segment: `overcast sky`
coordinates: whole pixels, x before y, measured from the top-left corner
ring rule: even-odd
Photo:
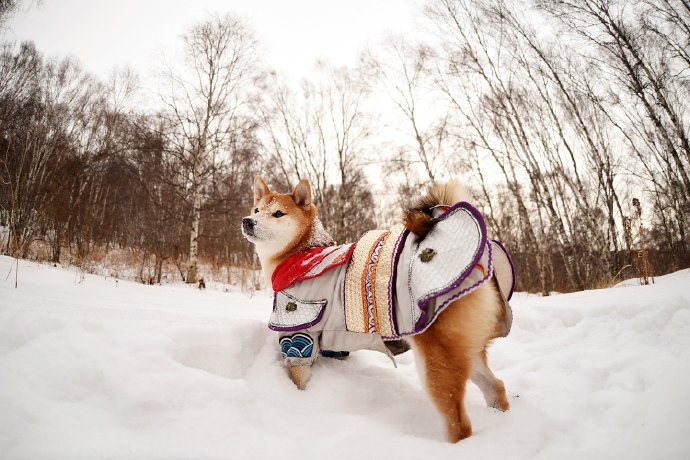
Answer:
[[[270,66],[290,77],[297,78],[308,74],[317,58],[324,58],[336,65],[354,64],[360,51],[370,43],[374,44],[389,32],[413,35],[418,0],[196,0],[44,0],[38,5],[20,10],[9,24],[9,37],[19,40],[33,40],[41,51],[50,56],[75,55],[86,69],[104,78],[114,66],[128,65],[145,75],[156,65],[159,53],[172,49],[184,31],[207,14],[213,12],[235,12],[247,19],[256,31],[265,49],[264,57]]]

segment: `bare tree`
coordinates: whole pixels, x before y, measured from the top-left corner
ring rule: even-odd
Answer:
[[[171,151],[184,169],[186,178],[185,187],[192,204],[188,268],[186,278],[187,283],[196,283],[197,273],[198,245],[204,190],[214,173],[226,160],[225,144],[238,126],[238,121],[251,98],[251,90],[256,73],[258,56],[256,39],[253,32],[237,17],[231,15],[219,16],[212,16],[198,24],[183,36],[184,46],[184,68],[173,70],[169,65],[164,73],[169,92],[161,96],[169,111],[171,131],[168,141]]]
[[[12,13],[17,7],[20,1],[16,0],[0,0],[0,26],[1,28],[8,19]]]
[[[297,89],[275,83],[267,93],[266,110],[263,124],[264,142],[269,164],[275,165],[274,170],[267,175],[286,188],[299,179],[308,177],[312,183],[315,204],[320,207],[321,218],[335,240],[341,242],[352,240],[373,224],[373,208],[372,197],[363,171],[365,156],[366,141],[370,134],[369,124],[370,120],[364,106],[368,95],[368,89],[357,72],[351,69],[343,68],[336,69],[324,63],[319,63],[317,72],[313,79],[301,81]]]
[[[0,160],[0,179],[6,187],[8,199],[10,236],[8,247],[15,254],[26,257],[31,244],[45,226],[48,210],[67,204],[60,200],[70,188],[76,186],[78,175],[61,176],[63,170],[79,159],[77,153],[90,151],[90,143],[95,137],[97,123],[92,115],[101,103],[99,84],[89,75],[82,71],[73,59],[51,60],[44,64],[31,44],[23,44],[16,55],[12,54],[10,48],[5,49],[1,58],[4,78],[0,85],[2,94],[3,140],[2,156]],[[72,198],[79,196],[79,191],[73,190],[67,195]]]
[[[448,98],[460,119],[461,132],[460,136],[468,150],[479,150],[493,160],[513,196],[521,232],[516,251],[525,253],[525,271],[529,279],[534,279],[532,273],[537,272],[543,281],[545,268],[541,262],[543,258],[538,255],[545,245],[538,245],[538,240],[547,241],[535,229],[545,230],[544,226],[537,226],[533,224],[528,202],[529,192],[521,183],[527,181],[531,186],[531,196],[539,199],[546,188],[543,183],[544,177],[532,137],[528,134],[527,113],[522,106],[532,102],[517,83],[518,79],[514,74],[515,66],[503,59],[503,34],[488,33],[488,20],[475,2],[444,0],[439,0],[428,5],[426,12],[437,28],[439,36],[443,37],[443,44],[437,64],[436,77],[437,83]],[[542,292],[548,293],[546,285],[542,283]],[[480,157],[475,165],[479,166],[482,161]],[[522,175],[518,168],[526,170]]]
[[[335,183],[328,191],[333,199],[329,199],[323,213],[324,221],[335,240],[339,242],[354,241],[365,231],[373,227],[373,196],[369,187],[363,170],[365,158],[365,143],[370,135],[370,118],[365,110],[366,99],[369,95],[368,89],[356,71],[343,68],[335,69],[325,66],[321,70],[321,95],[329,140],[329,162],[335,163]]]
[[[421,166],[424,182],[437,180],[448,174],[443,168],[447,166],[453,148],[452,137],[449,131],[448,118],[435,96],[433,82],[429,77],[430,68],[436,58],[431,47],[424,44],[413,45],[400,36],[389,36],[378,49],[368,51],[363,58],[365,67],[370,71],[374,86],[381,88],[398,113],[403,116],[409,130],[402,130],[410,135],[412,142],[403,150],[410,150],[412,155],[407,161]]]
[[[268,85],[263,117],[264,146],[268,151],[269,161],[276,165],[276,170],[268,173],[284,187],[289,187],[295,179],[309,178],[312,185],[314,203],[319,207],[323,202],[325,191],[332,178],[329,173],[328,150],[326,145],[329,141],[324,113],[325,109],[320,87],[312,81],[305,79],[299,82],[298,89],[279,82],[274,74]]]
[[[609,103],[599,103],[600,108],[619,131],[638,160],[638,167],[631,171],[652,185],[657,202],[656,210],[658,214],[668,214],[670,210],[676,223],[674,231],[678,255],[686,243],[689,223],[687,217],[690,204],[690,106],[687,101],[690,62],[687,58],[687,46],[690,35],[690,10],[686,2],[665,0],[625,2],[621,3],[608,0],[588,0],[581,2],[539,2],[540,7],[556,19],[575,35],[583,39],[593,47],[588,58],[606,67],[607,73],[614,76]]]

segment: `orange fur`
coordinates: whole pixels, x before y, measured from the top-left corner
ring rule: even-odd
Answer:
[[[449,442],[456,442],[471,435],[472,431],[471,424],[465,409],[464,400],[466,381],[471,377],[483,392],[488,405],[504,410],[509,408],[504,386],[502,382],[494,377],[487,365],[486,351],[494,331],[496,318],[500,311],[497,292],[492,284],[488,283],[473,292],[453,302],[425,332],[412,337],[413,348],[418,358],[417,364],[431,398],[445,419]]]
[[[503,382],[496,378],[488,366],[487,349],[492,339],[499,335],[499,320],[507,314],[501,296],[495,276],[491,281],[469,294],[453,302],[426,331],[411,338],[417,358],[417,365],[432,399],[446,421],[447,436],[450,442],[456,442],[471,435],[472,429],[464,404],[466,382],[469,378],[480,388],[489,406],[505,411],[509,406]],[[409,209],[404,213],[404,223],[409,230],[423,237],[434,227],[430,209],[437,205],[449,205],[470,199],[469,193],[456,180],[445,184],[435,185]]]
[[[432,220],[432,216],[419,209],[409,209],[404,211],[403,216],[403,223],[406,228],[417,235],[422,237],[426,236],[433,227],[434,221]]]
[[[286,244],[284,250],[274,255],[271,260],[280,262],[290,256],[303,250],[311,235],[312,223],[317,214],[316,208],[311,204],[304,208],[296,205],[290,194],[280,194],[271,192],[263,197],[256,206],[261,211],[265,209],[269,209],[273,211],[279,210],[291,216],[298,221],[298,226],[299,230],[294,234],[292,239]],[[278,203],[278,206],[269,206],[273,203]]]
[[[470,197],[466,189],[458,181],[451,181],[444,184],[437,184],[430,187],[427,193],[416,200],[410,208],[403,211],[403,223],[407,229],[421,237],[426,236],[436,222],[432,220],[431,208],[437,205],[451,205],[461,201],[469,201]]]
[[[316,239],[319,244],[329,245],[333,243],[329,235],[317,235],[318,211],[311,201],[311,194],[309,182],[305,180],[300,181],[291,194],[271,192],[269,188],[261,178],[256,176],[254,187],[254,205],[248,217],[256,219],[263,230],[272,236],[272,240],[250,239],[256,246],[264,274],[268,282],[276,267],[284,260],[290,256],[300,252],[312,245]],[[276,211],[280,211],[286,215],[279,218],[272,217]]]
[[[311,372],[310,367],[306,366],[293,366],[289,368],[289,375],[291,379],[298,389],[304,390],[311,376]]]

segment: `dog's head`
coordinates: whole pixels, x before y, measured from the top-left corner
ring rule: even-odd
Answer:
[[[254,205],[249,216],[242,218],[242,232],[245,238],[255,244],[257,252],[261,258],[277,258],[304,244],[313,232],[317,214],[316,209],[312,202],[312,196],[309,180],[303,179],[298,183],[291,194],[272,193],[261,177],[257,176],[254,182]]]

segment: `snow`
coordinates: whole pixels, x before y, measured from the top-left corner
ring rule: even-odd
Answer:
[[[496,341],[489,356],[495,373],[506,382],[513,408],[505,414],[486,407],[479,389],[470,384],[467,399],[474,436],[453,446],[443,441],[443,424],[418,381],[411,352],[399,357],[397,370],[385,355],[359,351],[346,360],[318,359],[307,391],[297,391],[282,367],[276,337],[266,326],[272,299],[264,292],[250,298],[241,293],[198,289],[184,285],[148,286],[80,273],[72,269],[19,261],[18,289],[14,289],[14,259],[0,256],[0,456],[4,459],[120,459],[407,458],[653,459],[690,459],[690,299],[688,270],[657,278],[653,286],[631,286],[548,297],[518,294],[512,299],[515,321],[510,337]]]

